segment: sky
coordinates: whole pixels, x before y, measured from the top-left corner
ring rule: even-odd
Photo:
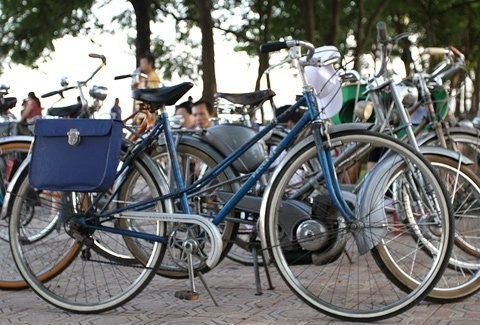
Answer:
[[[127,44],[127,37],[136,34],[131,30],[125,30],[111,24],[111,18],[131,5],[127,2],[114,1],[103,7],[94,7],[93,12],[102,22],[116,29],[116,34],[103,33],[98,31],[85,36],[74,37],[67,36],[54,41],[55,51],[51,54],[51,58],[38,60],[38,70],[19,65],[6,66],[3,73],[0,77],[0,83],[10,85],[10,95],[18,98],[19,104],[28,92],[34,91],[39,98],[41,94],[61,88],[60,83],[61,78],[67,77],[72,86],[79,80],[86,80],[99,64],[101,60],[89,58],[88,53],[96,53],[105,55],[107,59],[107,65],[94,78],[88,85],[87,92],[92,85],[99,85],[108,87],[108,94],[101,111],[108,112],[113,104],[115,97],[119,98],[124,115],[131,111],[132,103],[130,96],[130,80],[126,79],[118,81],[113,80],[114,76],[131,73],[135,68],[135,60],[134,49]],[[258,64],[256,59],[234,51],[235,42],[227,41],[220,33],[215,33],[215,53],[217,90],[223,92],[253,92],[257,73]],[[296,94],[301,92],[300,84],[291,71],[283,69],[272,73],[272,88],[277,94],[275,101],[277,106],[293,102]],[[165,39],[173,41],[175,34],[175,25],[173,20],[163,23],[151,24],[152,37],[160,36]],[[65,93],[65,100],[56,103],[60,96],[55,96],[41,100],[44,108],[74,104],[78,95],[77,89]],[[194,82],[194,87],[186,96],[190,95],[195,99],[201,98],[202,82],[199,80]],[[173,85],[180,82],[190,80],[173,75],[172,80],[165,80],[160,76],[165,85]],[[17,117],[21,109],[19,105],[13,110]],[[201,35],[198,31],[192,35],[200,40]],[[287,54],[278,54],[276,61]],[[267,88],[265,82],[262,88]]]

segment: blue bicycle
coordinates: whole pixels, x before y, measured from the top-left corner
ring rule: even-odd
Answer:
[[[35,204],[30,203],[32,188],[28,179],[28,169],[23,169],[17,190],[12,195],[13,202],[10,218],[10,243],[15,262],[25,280],[40,297],[59,308],[80,313],[102,312],[122,305],[144,289],[160,268],[168,250],[169,261],[190,274],[191,288],[179,296],[192,298],[196,295],[194,278],[217,266],[226,253],[222,234],[224,222],[243,222],[235,219],[237,204],[304,128],[310,127],[313,133],[290,149],[274,172],[263,198],[258,226],[262,244],[287,284],[301,299],[314,308],[336,318],[368,321],[391,317],[415,305],[433,288],[447,265],[452,246],[453,228],[449,199],[435,172],[423,157],[395,139],[371,132],[363,125],[345,125],[330,128],[324,118],[333,112],[331,103],[338,103],[339,81],[333,66],[340,56],[333,47],[317,48],[303,41],[285,41],[265,44],[261,51],[268,52],[289,48],[289,60],[299,71],[303,86],[303,95],[290,111],[306,105],[307,112],[264,162],[233,192],[219,210],[204,214],[205,207],[198,207],[194,196],[208,189],[212,202],[227,192],[229,180],[214,181],[242,155],[275,127],[275,121],[189,186],[184,185],[165,105],[172,105],[192,87],[192,83],[183,83],[176,86],[135,91],[133,97],[161,110],[161,117],[150,133],[134,144],[124,148],[114,185],[104,192],[58,192],[57,199],[46,202],[38,201],[46,190],[33,188],[38,194]],[[160,137],[164,138],[169,154],[173,181],[148,155],[149,146]],[[28,240],[51,220],[57,215],[57,229],[36,242]],[[42,281],[36,277],[60,262],[63,270]],[[367,167],[368,157],[374,153],[380,154],[373,169]],[[77,146],[79,133],[69,131],[69,142]],[[352,172],[363,165],[360,175],[352,182]],[[301,55],[302,48],[307,50],[306,55]]]

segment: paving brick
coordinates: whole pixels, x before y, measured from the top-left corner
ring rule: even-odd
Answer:
[[[118,309],[98,315],[81,315],[69,313],[51,306],[37,297],[31,290],[16,291],[0,291],[0,324],[100,324],[104,325],[135,324],[206,324],[210,325],[223,324],[341,324],[345,323],[328,317],[310,308],[297,298],[285,285],[273,267],[271,269],[275,290],[264,290],[264,295],[255,296],[255,287],[253,269],[227,260],[205,276],[220,307],[215,306],[199,281],[197,287],[201,294],[200,301],[184,301],[174,298],[174,291],[187,289],[187,281],[161,278],[155,278],[145,290],[133,300]],[[462,302],[440,305],[424,302],[412,309],[391,319],[378,322],[380,324],[477,324],[480,317],[480,295],[476,294]],[[266,287],[265,278],[262,271],[263,286]]]

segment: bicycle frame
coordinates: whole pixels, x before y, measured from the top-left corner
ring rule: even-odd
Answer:
[[[332,158],[329,151],[324,149],[330,144],[324,143],[319,127],[315,127],[318,123],[320,128],[324,129],[324,122],[317,119],[319,113],[312,89],[305,89],[302,97],[284,113],[296,109],[300,106],[307,104],[308,110],[291,131],[278,145],[271,154],[246,181],[222,208],[216,216],[212,216],[214,225],[220,224],[278,157],[293,141],[303,128],[315,121],[313,128],[316,141],[319,151],[318,158],[325,176],[327,188],[336,206],[347,222],[351,222],[353,218],[353,213],[343,198],[333,165]],[[160,196],[152,199],[131,204],[108,211],[101,210],[98,216],[102,219],[109,220],[119,213],[129,210],[143,210],[153,206],[159,201],[175,198],[180,198],[183,214],[190,214],[190,209],[187,199],[187,195],[200,191],[203,186],[219,175],[250,148],[271,131],[276,125],[275,121],[264,128],[256,136],[232,153],[203,177],[190,185],[185,187],[179,167],[174,139],[170,127],[167,112],[162,112],[162,117],[145,139],[132,149],[132,153],[127,159],[118,173],[117,177],[125,172],[135,158],[137,154],[141,152],[160,135],[163,130],[164,133],[169,157],[171,162],[174,179],[177,186],[176,192]],[[158,241],[165,241],[162,237],[133,231],[88,224],[83,225],[89,228],[110,231],[129,236]],[[109,205],[121,186],[117,186],[116,190],[110,195],[105,206]],[[102,195],[99,195],[86,213],[93,212],[93,207],[99,202]]]

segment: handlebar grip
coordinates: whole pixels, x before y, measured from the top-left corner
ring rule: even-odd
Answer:
[[[424,53],[433,56],[443,56],[448,52],[445,48],[437,47],[427,47],[429,48],[425,48]]]
[[[463,53],[457,49],[457,48],[453,46],[450,46],[448,47],[451,52],[456,56],[461,58],[464,57]]]
[[[57,91],[52,91],[41,95],[41,98],[45,98],[50,97],[52,96],[60,93],[60,91],[56,90]]]
[[[385,22],[381,21],[376,24],[377,32],[377,40],[379,43],[386,44],[388,40],[388,36]]]
[[[273,41],[275,42],[270,42],[260,45],[260,52],[263,53],[267,53],[281,50],[282,49],[286,49],[290,46],[288,46],[286,41]]]
[[[89,57],[101,59],[104,64],[106,63],[106,57],[103,55],[98,54],[94,53],[90,53],[89,56]]]
[[[133,76],[130,74],[126,74],[124,75],[119,75],[114,77],[114,80],[118,80],[123,79],[130,78]]]

